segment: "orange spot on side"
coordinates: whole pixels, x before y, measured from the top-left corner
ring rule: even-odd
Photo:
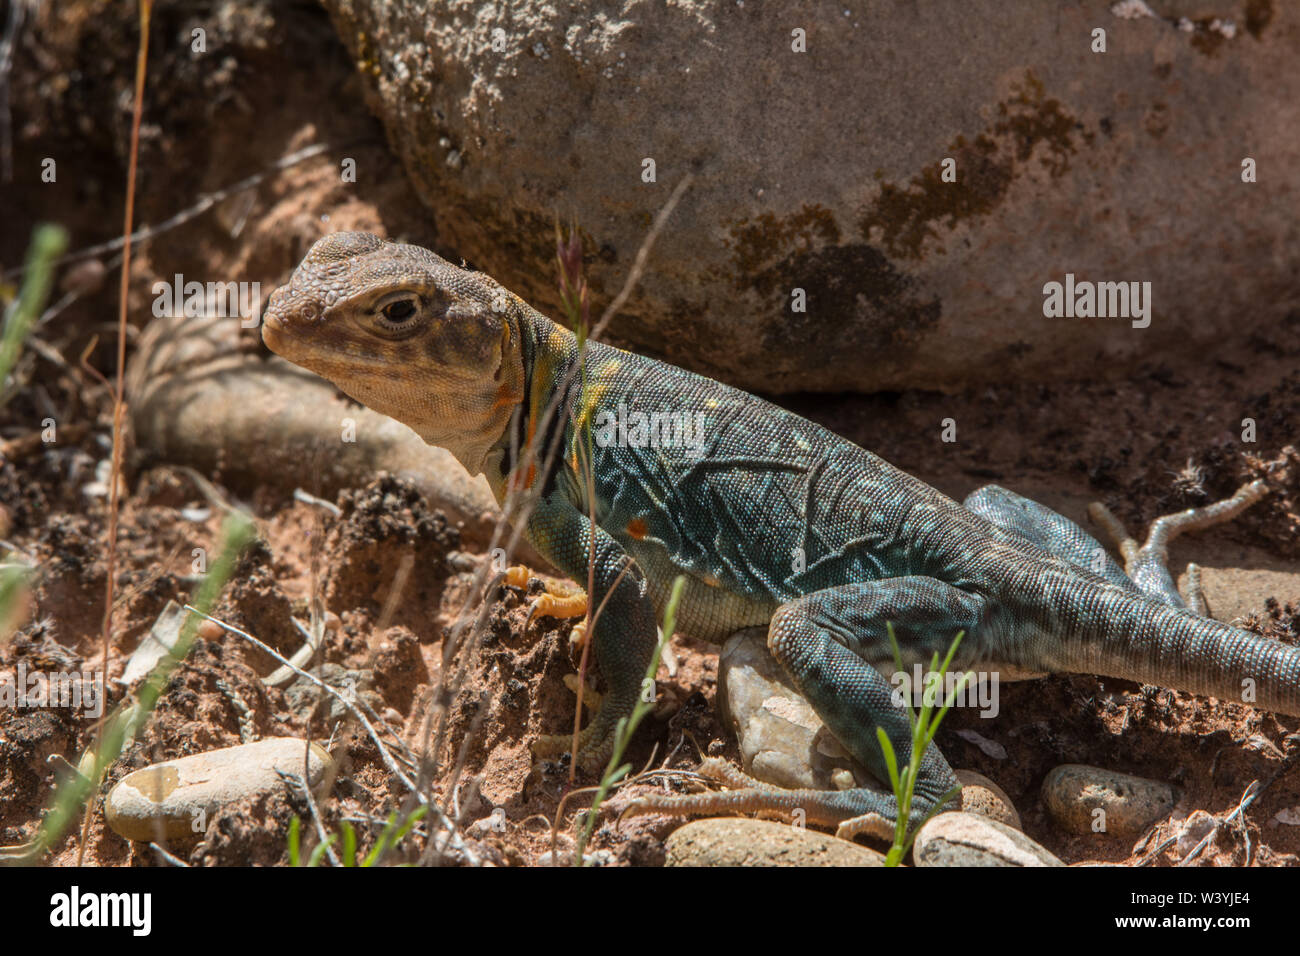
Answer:
[[[646,536],[648,529],[645,521],[640,517],[634,517],[628,524],[626,530],[631,537],[637,540],[641,540]]]
[[[706,585],[713,587],[722,587],[720,580],[709,574],[704,574],[702,579]]]

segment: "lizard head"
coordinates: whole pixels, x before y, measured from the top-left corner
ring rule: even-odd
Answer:
[[[262,327],[262,339],[273,352],[325,378],[354,399],[409,426],[427,442],[449,449],[472,474],[483,471],[485,460],[506,429],[523,396],[525,382],[520,301],[488,276],[455,266],[423,248],[392,242],[368,233],[339,232],[316,241],[288,282],[270,296]]]

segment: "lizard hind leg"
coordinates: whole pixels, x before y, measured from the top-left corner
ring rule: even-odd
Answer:
[[[900,767],[911,759],[912,737],[905,699],[872,664],[893,661],[886,621],[892,621],[905,659],[930,661],[932,653],[944,654],[955,632],[965,630],[972,644],[978,637],[971,633],[986,615],[986,600],[938,580],[917,576],[846,585],[813,593],[779,607],[769,627],[768,647],[840,743],[881,782],[890,779],[876,729],[884,729]],[[900,810],[894,795],[860,787],[841,791],[786,790],[707,762],[702,772],[732,789],[727,792],[641,798],[629,804],[625,814],[649,812],[688,815],[749,812],[799,814],[809,823],[836,825],[844,838],[863,833],[891,838]],[[937,748],[931,746],[922,757],[908,821],[914,827],[959,783]]]
[[[963,506],[1001,528],[1014,532],[1039,547],[1077,567],[1093,572],[1111,583],[1129,590],[1136,590],[1134,583],[1108,554],[1102,544],[1074,522],[1050,508],[998,485],[987,485],[970,494],[963,502]]]

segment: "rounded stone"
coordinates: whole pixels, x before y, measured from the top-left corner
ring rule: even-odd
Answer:
[[[295,738],[271,738],[256,742],[193,755],[152,765],[132,772],[116,784],[105,798],[105,816],[110,827],[124,838],[144,842],[156,840],[160,834],[171,840],[196,834],[195,823],[209,820],[217,811],[244,798],[267,792],[284,785],[277,772],[302,775],[307,741]],[[307,760],[307,780],[313,787],[334,763],[325,748],[312,742]]]
[[[1074,833],[1087,834],[1096,832],[1135,837],[1173,809],[1176,798],[1173,787],[1165,783],[1088,765],[1066,764],[1057,767],[1047,774],[1041,790],[1044,803],[1052,817],[1062,826]]]
[[[1196,810],[1188,816],[1182,824],[1182,828],[1177,840],[1177,851],[1180,858],[1186,857],[1201,843],[1203,839],[1217,829],[1220,824],[1214,816],[1203,810]]]
[[[929,867],[1020,867],[1065,866],[1061,860],[1021,832],[995,820],[972,813],[953,811],[936,815],[922,827],[913,844],[913,861],[916,866]]]
[[[880,788],[867,770],[850,757],[827,729],[809,702],[794,688],[788,676],[766,648],[766,630],[751,628],[736,633],[725,642],[719,655],[717,700],[721,719],[735,733],[745,771],[761,780],[786,789],[840,790],[852,787]]]
[[[988,778],[974,771],[961,769],[955,769],[954,773],[962,787],[961,800],[961,810],[988,818],[1017,830],[1022,830],[1020,817],[1011,799],[998,785]]]
[[[793,867],[804,866],[882,866],[885,857],[873,850],[827,834],[776,822],[743,818],[710,818],[687,823],[668,836],[666,865],[672,867],[761,866]]]

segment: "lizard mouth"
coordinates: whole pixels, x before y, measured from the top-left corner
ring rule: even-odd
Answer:
[[[306,344],[290,323],[275,313],[268,311],[263,318],[261,329],[262,341],[271,352],[297,365],[304,366],[310,352],[304,348]]]
[[[267,347],[277,354],[283,354],[287,336],[287,330],[281,320],[273,313],[268,311],[263,318],[261,332],[262,338]]]
[[[358,377],[380,379],[387,377],[392,365],[382,358],[359,355],[345,345],[332,342],[328,336],[304,336],[289,322],[268,312],[262,321],[261,334],[264,344],[276,355],[300,367],[323,377],[338,385]]]

